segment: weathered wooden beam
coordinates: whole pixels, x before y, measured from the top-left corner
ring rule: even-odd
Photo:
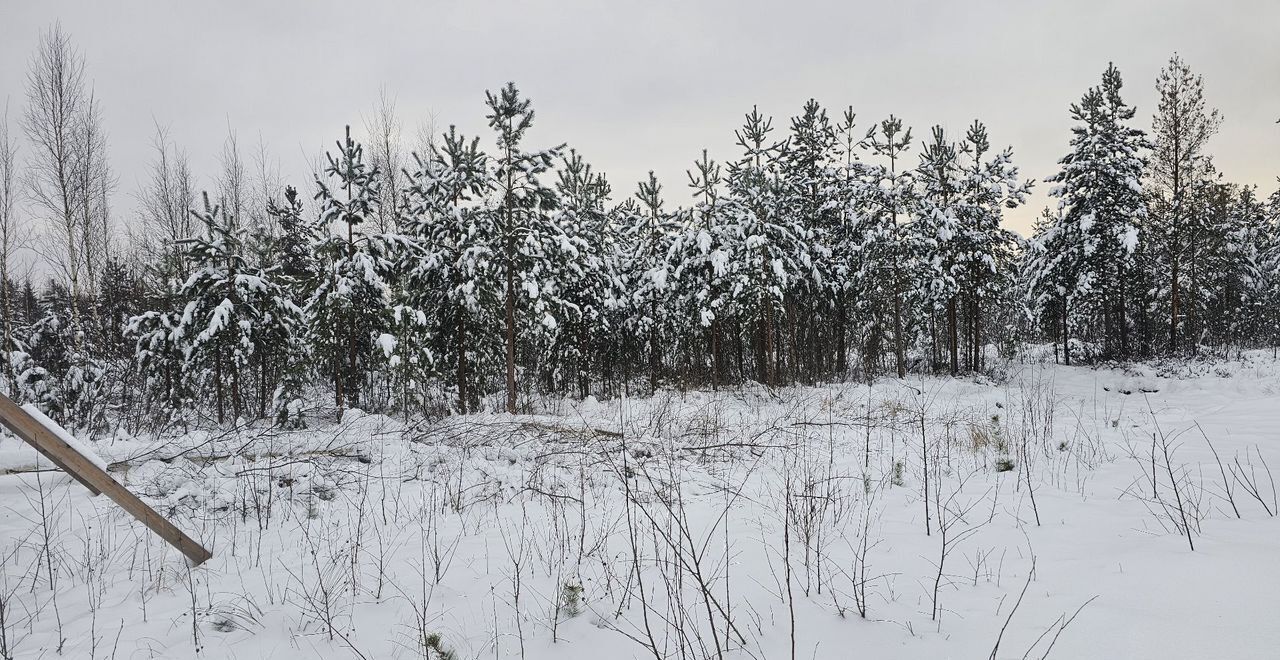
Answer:
[[[142,501],[103,470],[77,451],[51,430],[5,395],[0,394],[0,423],[86,487],[95,495],[105,494],[135,518],[183,554],[196,566],[211,558],[211,553]]]

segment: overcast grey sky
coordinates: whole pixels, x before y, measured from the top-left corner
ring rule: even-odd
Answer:
[[[134,209],[132,197],[149,159],[155,120],[166,126],[209,186],[228,126],[236,130],[246,151],[262,136],[291,183],[308,185],[309,160],[338,139],[345,123],[361,126],[384,86],[394,94],[407,131],[430,116],[493,143],[484,126],[484,92],[512,79],[532,98],[537,115],[529,143],[542,147],[566,141],[611,178],[617,199],[630,194],[649,169],[655,169],[672,205],[688,202],[684,172],[705,146],[718,161],[736,157],[732,133],[753,103],[772,116],[781,132],[808,97],[818,98],[834,115],[851,103],[864,126],[893,112],[907,121],[921,140],[934,123],[960,132],[976,117],[987,123],[994,144],[1012,146],[1025,175],[1040,180],[1052,173],[1069,140],[1068,106],[1099,80],[1109,60],[1124,74],[1126,98],[1138,107],[1138,122],[1148,128],[1154,105],[1154,77],[1175,50],[1205,79],[1207,98],[1226,118],[1210,147],[1227,178],[1273,191],[1280,171],[1280,3],[1273,0],[1071,1],[1002,0],[762,3],[745,0],[610,2],[595,0],[403,2],[187,2],[0,0],[0,102],[7,96],[11,117],[22,109],[27,64],[41,31],[59,19],[83,53],[105,112],[112,164],[121,182],[115,198],[116,219],[127,222]],[[1009,214],[1008,226],[1025,234],[1047,198],[1041,184],[1028,208]]]

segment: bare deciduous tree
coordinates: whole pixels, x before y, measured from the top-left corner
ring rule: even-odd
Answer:
[[[27,104],[22,123],[32,149],[27,165],[28,191],[34,207],[47,224],[44,256],[66,279],[71,298],[70,309],[73,327],[81,327],[80,297],[96,291],[96,271],[106,259],[110,241],[108,199],[114,185],[106,157],[106,136],[102,124],[101,109],[91,89],[86,86],[85,61],[59,23],[43,34],[36,52],[30,63],[27,82]]]
[[[229,217],[234,225],[242,225],[248,205],[250,192],[246,168],[238,146],[238,138],[234,130],[229,128],[219,160],[221,171],[217,182],[218,196],[218,204]]]
[[[31,60],[27,83],[27,106],[22,123],[33,151],[27,165],[27,175],[32,203],[46,222],[51,240],[46,255],[53,266],[61,271],[70,286],[72,324],[79,325],[78,298],[81,292],[82,255],[80,250],[78,209],[82,195],[77,174],[82,157],[79,134],[89,102],[85,86],[85,63],[82,55],[74,49],[69,36],[62,31],[60,24],[42,34],[37,51]]]
[[[183,266],[181,252],[175,244],[180,241],[191,237],[194,232],[191,210],[195,203],[194,183],[187,155],[172,142],[166,128],[156,124],[153,142],[154,158],[150,164],[148,177],[136,195],[139,206],[142,231],[134,239],[134,243],[150,262],[156,265],[160,288],[164,288],[170,280],[181,276]]]
[[[13,262],[17,249],[21,246],[19,237],[26,234],[17,214],[17,203],[20,192],[18,187],[17,164],[18,145],[15,137],[10,136],[7,106],[4,115],[0,117],[0,315],[3,319],[3,333],[0,337],[0,361],[3,365],[3,374],[12,394],[15,386],[11,363],[7,356],[8,352],[14,350],[13,305],[10,279]]]
[[[278,160],[272,155],[265,140],[260,135],[253,154],[253,168],[249,206],[247,219],[254,230],[271,237],[278,237],[280,228],[274,216],[265,211],[273,205],[278,205],[285,186],[282,179]]]
[[[395,98],[384,88],[380,93],[379,102],[372,117],[366,119],[365,124],[371,148],[370,158],[372,166],[377,170],[381,179],[380,193],[375,201],[374,220],[379,232],[396,231],[400,209],[400,193],[403,162],[401,140],[402,125],[396,114]]]
[[[110,258],[111,242],[109,197],[115,185],[106,157],[107,143],[99,102],[91,89],[80,123],[77,139],[79,153],[76,174],[79,197],[78,204],[80,253],[83,257],[85,288],[84,293],[95,300],[98,296],[99,277],[104,266]],[[99,306],[93,305],[91,309],[96,323],[102,328]]]

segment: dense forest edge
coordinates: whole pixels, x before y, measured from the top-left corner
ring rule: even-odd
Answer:
[[[993,146],[980,120],[958,135],[933,126],[922,138],[895,116],[866,123],[851,107],[830,112],[812,99],[784,124],[752,107],[735,133],[740,152],[722,163],[703,150],[686,174],[694,204],[674,207],[652,173],[628,196],[567,145],[529,145],[534,108],[513,82],[484,95],[490,136],[464,136],[452,126],[409,147],[388,97],[362,131],[343,130],[307,185],[284,185],[260,157],[246,159],[233,134],[225,145],[216,187],[200,191],[185,153],[158,127],[151,167],[137,191],[139,217],[116,218],[108,201],[120,185],[110,165],[107,134],[85,57],[60,27],[52,27],[32,57],[19,106],[0,123],[0,345],[3,391],[74,430],[97,433],[122,425],[132,433],[259,420],[294,427],[353,408],[412,417],[535,409],[539,396],[612,397],[681,390],[859,381],[911,373],[987,374],[1036,345],[1065,365],[1226,356],[1280,343],[1280,196],[1223,180],[1209,149],[1223,118],[1205,101],[1203,80],[1175,54],[1155,82],[1160,101],[1147,128],[1124,99],[1122,75],[1113,65],[1067,109],[1074,124],[1056,174],[1039,183],[1021,175],[1012,148]],[[1044,210],[1029,239],[1002,226],[1003,212],[1025,204],[1033,185],[1047,186],[1056,204]],[[18,263],[23,252],[39,255],[40,269]]]

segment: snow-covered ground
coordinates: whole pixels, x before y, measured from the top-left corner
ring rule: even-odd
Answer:
[[[1280,470],[1280,364],[1259,352],[1240,361],[1094,370],[1046,365],[1011,365],[997,381],[932,378],[794,389],[677,393],[627,401],[552,402],[541,416],[473,415],[417,424],[351,411],[340,424],[319,422],[303,433],[256,428],[147,439],[118,436],[93,443],[121,480],[211,548],[214,558],[196,569],[116,507],[55,472],[12,472],[36,465],[36,456],[11,438],[0,439],[0,648],[15,657],[143,658],[421,657],[488,658],[988,658],[1038,658],[1275,658],[1280,648],[1280,521],[1267,465]]]

